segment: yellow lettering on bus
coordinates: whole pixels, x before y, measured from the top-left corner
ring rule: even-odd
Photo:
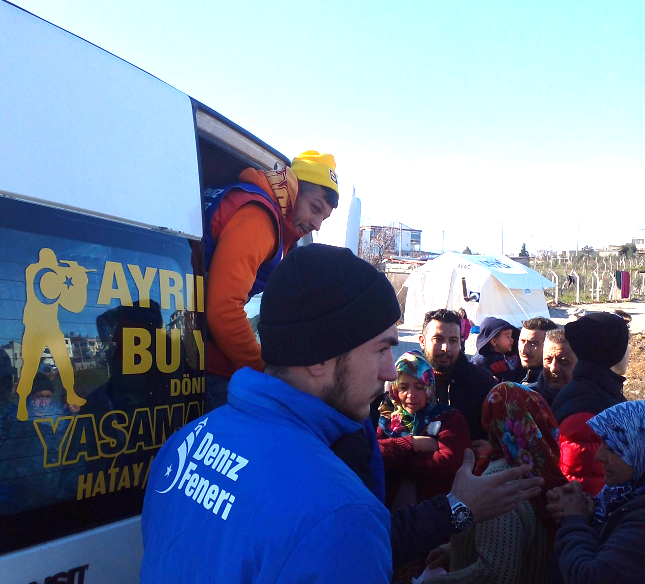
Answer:
[[[104,496],[106,492],[107,494],[107,490],[105,487],[105,473],[102,471],[96,475],[96,481],[94,484],[94,489],[92,492],[92,497],[96,497],[99,493]]]
[[[43,447],[43,468],[49,468],[61,465],[62,444],[63,444],[72,427],[73,416],[61,416],[55,420],[51,418],[36,419],[33,421],[34,427]],[[48,462],[49,453],[47,440],[53,438],[57,441],[56,447],[57,451],[57,461],[52,463]],[[65,421],[71,422],[65,426],[65,432],[58,432],[58,426]]]
[[[156,446],[154,442],[154,434],[151,413],[149,408],[137,408],[134,413],[131,424],[127,445],[125,449],[125,453],[135,453],[141,446],[143,450],[153,449]]]
[[[144,463],[143,462],[141,463],[132,465],[133,470],[134,480],[133,486],[138,486],[142,468]]]
[[[128,429],[129,419],[125,411],[117,410],[113,410],[104,414],[99,424],[99,429],[101,437],[99,444],[99,448],[101,452],[101,456],[107,458],[115,457],[122,453],[125,447],[129,433]]]
[[[127,466],[122,469],[124,470],[123,471],[121,477],[118,484],[117,491],[121,490],[123,488],[130,488],[131,484],[130,483],[130,477],[128,468]]]
[[[98,432],[93,414],[80,414],[75,417],[73,423],[73,427],[66,445],[63,457],[63,465],[78,463],[82,455],[88,461],[95,460],[101,457],[99,447]]]
[[[151,343],[151,335],[146,329],[140,328],[123,328],[123,374],[140,374],[149,371],[152,365],[152,356],[149,350]],[[135,356],[139,356],[139,362],[135,364]]]
[[[162,445],[167,439],[171,435],[178,430],[184,425],[185,407],[183,403],[173,404],[171,409],[168,405],[158,406],[154,408],[154,441],[155,445]],[[179,382],[179,380],[173,380]]]
[[[93,473],[89,473],[86,475],[79,475],[78,479],[77,488],[77,501],[85,498],[89,498],[93,495],[91,491],[93,479]]]
[[[189,311],[195,311],[195,301],[194,278],[194,274],[186,274],[186,309]]]
[[[198,329],[194,329],[193,334],[198,351],[199,357],[199,369],[203,371],[205,368],[205,359],[204,342],[202,334],[202,331]]]
[[[167,357],[167,337],[165,329],[156,329],[156,362],[158,370],[163,373],[171,373],[177,370],[180,364],[181,354],[181,338],[180,330],[175,328],[170,330],[170,337],[171,357],[169,363]]]
[[[175,310],[184,310],[184,299],[182,291],[183,285],[183,280],[181,275],[176,272],[170,270],[160,269],[159,272],[161,309],[170,309],[171,307],[170,297],[173,296],[175,303]]]
[[[127,266],[137,287],[138,291],[139,306],[146,308],[150,308],[150,292],[157,270],[156,268],[146,267],[145,271],[145,275],[142,276],[141,269],[138,265],[128,264]]]
[[[107,471],[110,478],[109,487],[109,492],[113,492],[115,489],[115,482],[116,476],[118,473],[120,469],[117,467],[113,467],[115,468],[111,468]]]
[[[112,298],[116,298],[120,300],[121,305],[126,306],[132,306],[133,304],[123,267],[119,262],[106,261],[100,289],[97,304],[102,305],[109,305]],[[112,288],[113,281],[116,281],[116,288]]]
[[[197,311],[203,314],[204,310],[204,281],[203,276],[196,276],[197,303]]]
[[[106,494],[107,492],[105,481],[105,476],[103,470],[97,473],[96,481],[95,481],[91,496],[93,497],[99,494]]]

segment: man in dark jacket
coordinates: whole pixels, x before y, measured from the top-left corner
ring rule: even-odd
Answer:
[[[518,348],[520,360],[525,373],[524,377],[521,381],[522,384],[528,385],[536,382],[543,368],[543,351],[546,332],[557,329],[557,325],[549,319],[542,317],[536,317],[523,322],[518,341]]]
[[[486,439],[487,435],[481,425],[481,409],[483,401],[489,392],[496,384],[495,379],[490,371],[470,363],[460,348],[460,317],[456,312],[444,309],[427,312],[419,341],[423,352],[433,369],[437,391],[437,400],[457,408],[466,419],[473,440]]]
[[[529,388],[539,392],[551,406],[558,392],[572,380],[574,368],[578,360],[565,336],[564,330],[549,330],[546,334],[543,350],[543,366],[536,383],[528,384]]]
[[[560,468],[569,480],[578,480],[587,494],[596,495],[604,484],[604,472],[601,464],[594,459],[601,440],[587,425],[587,421],[604,410],[625,400],[622,392],[629,359],[629,331],[627,323],[621,316],[606,312],[587,315],[565,326],[565,336],[579,360],[574,369],[572,381],[559,391],[552,404],[552,409],[559,424],[559,439],[561,450]]]

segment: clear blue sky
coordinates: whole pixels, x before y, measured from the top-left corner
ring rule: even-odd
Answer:
[[[505,253],[516,253],[524,241],[531,252],[541,248],[575,249],[578,220],[580,246],[627,242],[645,223],[645,4],[642,0],[489,1],[473,0],[283,2],[279,0],[169,2],[165,0],[90,2],[86,0],[16,0],[20,6],[120,56],[219,111],[290,157],[311,148],[335,154],[342,196],[350,196],[352,185],[361,199],[363,222],[378,224],[400,221],[423,230],[423,249],[441,249],[443,231],[446,249],[500,253],[503,220]]]

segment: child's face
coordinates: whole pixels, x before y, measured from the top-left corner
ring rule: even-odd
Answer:
[[[513,338],[511,329],[506,329],[497,334],[491,341],[491,345],[496,352],[503,354],[505,354],[511,351],[513,347]]]

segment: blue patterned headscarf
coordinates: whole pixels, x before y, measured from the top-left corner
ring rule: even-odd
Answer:
[[[634,474],[631,480],[612,486],[605,486],[601,492],[595,497],[596,507],[595,522],[604,522],[610,513],[627,502],[645,493],[645,399],[620,403],[605,410],[591,419],[587,423],[596,434],[627,464],[633,468]]]

